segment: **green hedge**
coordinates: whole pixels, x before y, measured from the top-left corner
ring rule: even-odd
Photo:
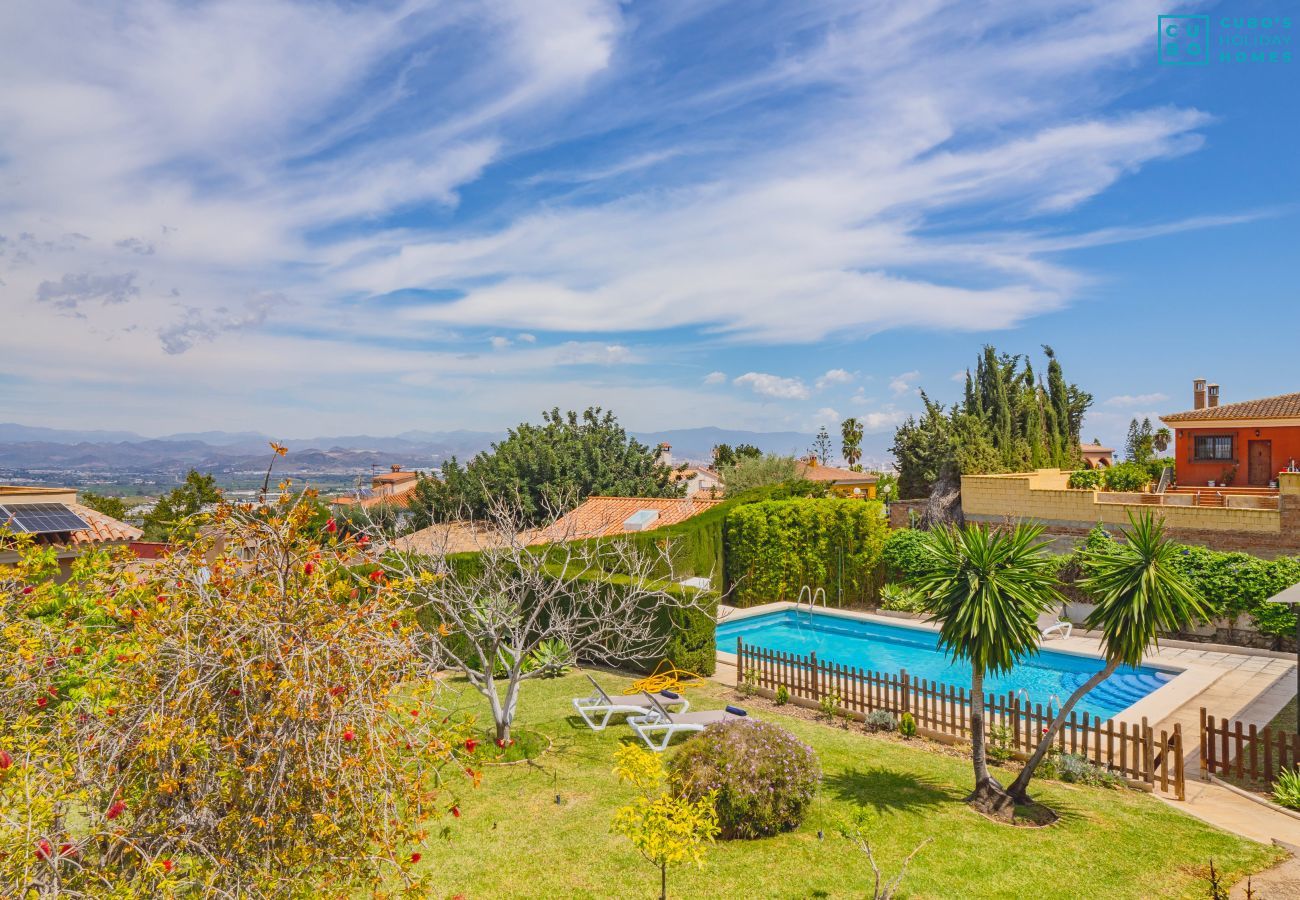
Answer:
[[[1205,599],[1214,618],[1234,619],[1247,614],[1260,632],[1275,637],[1290,637],[1295,633],[1296,615],[1292,609],[1282,604],[1267,603],[1268,599],[1293,584],[1300,583],[1300,557],[1283,557],[1267,560],[1244,553],[1219,551],[1197,546],[1180,545],[1177,557],[1180,570]],[[927,571],[928,559],[919,546],[925,539],[925,532],[910,529],[892,532],[885,545],[883,562],[889,582],[904,585]],[[1081,547],[1059,558],[1059,577],[1064,587],[1084,602],[1091,599],[1074,585],[1077,579],[1087,573],[1080,552],[1084,548],[1098,548],[1115,539],[1099,524],[1089,534]]]
[[[803,585],[825,589],[828,602],[837,605],[874,601],[881,582],[881,561],[888,531],[880,503],[852,499],[825,499],[770,500],[738,506],[728,514],[725,524],[726,570],[731,602],[737,606],[796,599]]]

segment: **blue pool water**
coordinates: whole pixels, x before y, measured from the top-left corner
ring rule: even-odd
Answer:
[[[734,653],[737,637],[752,646],[800,655],[816,652],[818,659],[891,675],[905,669],[910,676],[969,689],[971,669],[967,663],[953,661],[950,654],[938,647],[938,635],[934,631],[821,614],[788,610],[722,622],[716,629],[717,647],[724,652]],[[1030,703],[1058,706],[1104,665],[1103,660],[1044,649],[1020,662],[1010,673],[985,677],[985,692],[1001,696],[1013,691],[1026,691]],[[1175,674],[1144,666],[1139,668],[1121,667],[1080,701],[1075,710],[1108,719],[1170,681]]]

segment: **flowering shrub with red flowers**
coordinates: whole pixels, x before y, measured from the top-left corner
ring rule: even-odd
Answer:
[[[352,538],[314,526],[312,497],[287,495],[259,510],[222,505],[197,537],[158,561],[142,562],[120,553],[90,552],[78,558],[69,577],[61,581],[52,549],[10,536],[20,562],[0,571],[0,896],[353,896],[358,893],[427,896],[431,888],[416,863],[431,850],[427,823],[460,808],[461,793],[479,780],[471,725],[442,710],[434,676],[440,666],[395,581],[358,572],[365,555]]]
[[[794,828],[800,823],[819,786],[822,774],[815,750],[778,725],[745,717],[711,725],[703,732],[685,743],[670,760],[669,773],[673,786],[682,796],[692,800],[712,795],[723,838],[760,838]]]

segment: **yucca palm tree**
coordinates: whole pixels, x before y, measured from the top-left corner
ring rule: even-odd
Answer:
[[[1018,524],[1009,529],[970,524],[960,527],[931,530],[923,546],[935,565],[932,571],[914,580],[913,585],[923,593],[927,612],[940,626],[940,642],[955,658],[967,661],[972,667],[970,717],[975,788],[966,800],[988,815],[1009,819],[1015,806],[1003,787],[989,774],[986,757],[983,683],[985,675],[1006,672],[1021,658],[1037,651],[1040,641],[1037,616],[1062,599],[1056,588],[1055,566],[1045,549],[1041,525]]]
[[[1106,664],[1068,698],[1041,739],[1038,746],[1008,791],[1018,803],[1029,802],[1027,787],[1036,770],[1076,703],[1122,665],[1138,666],[1161,632],[1178,631],[1192,621],[1209,617],[1204,600],[1175,566],[1179,547],[1165,538],[1163,522],[1147,510],[1138,519],[1129,513],[1130,529],[1121,532],[1124,542],[1108,542],[1099,547],[1084,548],[1080,553],[1084,576],[1077,584],[1096,601],[1096,608],[1085,618],[1085,628],[1102,632]]]

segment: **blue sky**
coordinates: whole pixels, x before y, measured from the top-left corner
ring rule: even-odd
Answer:
[[[606,405],[637,430],[711,425],[762,430],[809,429],[859,415],[877,449],[919,402],[918,387],[947,402],[983,343],[1026,354],[1051,343],[1071,377],[1097,396],[1087,435],[1120,441],[1128,418],[1187,408],[1193,376],[1221,382],[1225,402],[1296,390],[1295,342],[1300,264],[1297,63],[1157,66],[1156,15],[1179,12],[1241,17],[1285,13],[1267,3],[1029,2],[606,2],[602,0],[346,3],[50,2],[0,9],[0,369],[0,418],[32,424],[141,430],[252,429],[290,435],[504,427],[552,406]]]

